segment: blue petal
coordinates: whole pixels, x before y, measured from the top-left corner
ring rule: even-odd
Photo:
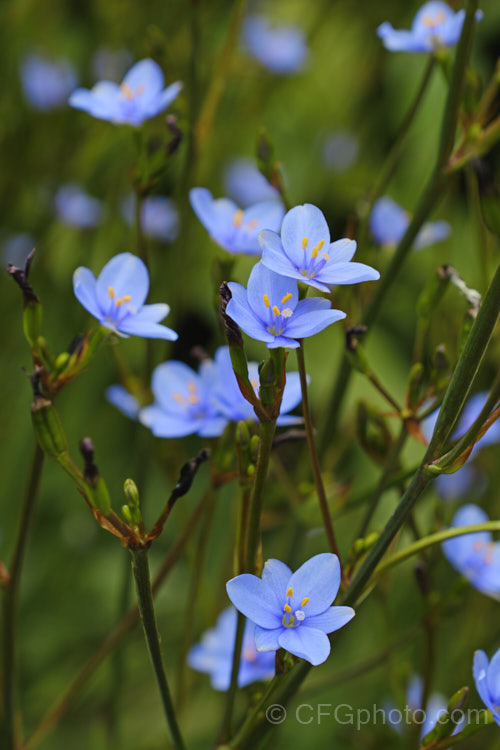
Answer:
[[[299,342],[291,338],[282,335],[274,337],[272,342],[266,343],[266,347],[270,349],[273,348],[290,348],[294,349],[300,346]]]
[[[123,309],[133,310],[137,311],[142,307],[149,291],[149,274],[144,262],[136,256],[130,253],[122,253],[113,257],[103,268],[97,280],[96,292],[99,303],[102,309],[110,307],[115,300],[125,295],[131,295],[131,301],[123,305]],[[114,291],[114,297],[111,301],[109,293],[110,286]]]
[[[243,35],[245,43],[250,53],[266,67],[273,72],[281,74],[287,74],[295,72],[302,68],[306,59],[308,51],[303,33],[299,28],[291,26],[270,26],[266,18],[260,15],[253,15],[246,18],[243,25]]]
[[[339,310],[323,310],[311,312],[303,312],[299,309],[290,320],[286,329],[286,335],[299,339],[314,335],[320,332],[330,325],[345,318],[346,314]]]
[[[271,200],[256,204],[246,209],[243,215],[242,222],[239,228],[237,239],[237,244],[238,252],[252,254],[260,255],[261,249],[259,242],[259,235],[261,231],[266,230],[279,231],[285,211],[284,207],[280,201],[275,200]]]
[[[178,334],[174,331],[166,326],[155,323],[143,318],[141,314],[142,310],[137,315],[128,315],[124,320],[117,324],[117,330],[127,334],[136,336],[174,341],[178,339]]]
[[[189,414],[182,415],[178,415],[164,411],[160,406],[154,404],[143,408],[139,415],[139,421],[144,425],[149,428],[155,437],[170,438],[183,437],[195,433],[199,429],[200,421],[191,419]]]
[[[276,597],[276,606],[280,609],[283,605],[289,581],[292,576],[292,572],[286,564],[276,559],[270,559],[265,562],[262,574],[262,579],[272,590]]]
[[[353,240],[344,238],[330,244],[328,251],[332,263],[346,263],[350,262],[355,253],[358,244]]]
[[[260,262],[255,265],[250,274],[247,289],[247,297],[249,306],[256,316],[268,326],[273,319],[272,309],[275,305],[281,310],[285,305],[293,311],[297,307],[298,297],[298,287],[296,282],[271,271]],[[292,294],[286,303],[282,303],[282,299],[288,294]],[[264,297],[265,293],[268,298],[269,307],[265,304]]]
[[[494,704],[498,706],[500,705],[500,648],[493,656],[489,665],[487,676],[488,690]]]
[[[302,395],[299,372],[289,372],[286,376],[286,382],[283,394],[280,410],[280,415],[285,415],[296,407],[302,400]]]
[[[273,187],[259,170],[253,160],[245,158],[236,158],[227,167],[225,171],[224,180],[226,191],[239,205],[246,207],[251,206],[257,203],[270,200],[280,200],[280,192]]]
[[[163,88],[164,82],[164,78],[163,73],[159,65],[150,58],[146,58],[136,63],[128,72],[124,78],[123,83],[131,89],[135,93],[139,87],[139,91],[142,87],[147,96],[159,94]]]
[[[415,249],[422,249],[428,246],[444,240],[450,235],[451,229],[449,224],[444,221],[439,221],[435,222],[429,222],[423,225],[415,240]]]
[[[97,282],[93,273],[88,268],[80,267],[75,270],[73,277],[73,283],[74,293],[78,300],[86,310],[99,320],[102,318],[102,313],[97,300],[96,291],[96,286]]]
[[[222,435],[229,421],[225,417],[219,416],[213,416],[204,420],[198,430],[199,437],[211,438],[218,437]]]
[[[109,81],[101,81],[94,86],[92,90],[85,89],[81,88],[74,91],[69,98],[69,103],[72,107],[86,111],[89,114],[98,119],[113,121],[118,117],[119,111],[119,107],[120,87],[116,83]]]
[[[255,636],[255,643],[257,651],[262,652],[276,651],[280,648],[279,637],[282,632],[283,628],[281,627],[274,629],[266,629],[262,628],[257,625],[255,628],[254,638]]]
[[[303,278],[290,258],[285,253],[279,235],[275,232],[267,230],[263,230],[259,236],[259,240],[262,250],[262,263],[269,269],[279,274],[296,278]]]
[[[271,588],[259,578],[250,574],[242,574],[227,582],[226,589],[229,597],[236,608],[257,625],[265,628],[274,629],[281,626],[281,612],[277,607],[276,598]]]
[[[198,218],[210,234],[213,239],[223,247],[231,252],[233,251],[231,240],[234,238],[236,228],[234,224],[235,217],[239,209],[237,205],[232,201],[226,198],[214,200],[210,191],[204,188],[197,187],[190,190],[189,196],[191,205]]]
[[[488,686],[488,676],[489,664],[487,654],[482,650],[476,650],[474,654],[473,663],[473,675],[475,682],[476,688],[482,701],[488,709],[492,710],[492,701]]]
[[[152,101],[148,103],[147,107],[145,108],[147,117],[149,118],[154,117],[165,110],[177,97],[182,89],[182,83],[179,81],[173,83],[162,92],[154,97]]]
[[[420,39],[412,32],[404,30],[403,31],[395,30],[390,23],[384,21],[377,29],[377,33],[387,50],[392,51],[421,52],[431,51],[432,47],[424,40]]]
[[[190,367],[182,362],[174,360],[160,364],[153,371],[151,382],[151,387],[156,400],[167,412],[171,412],[180,416],[186,413],[189,402],[190,388],[195,388],[197,393],[200,387],[200,378]]]
[[[479,543],[481,545],[488,544],[492,538],[491,532],[478,532],[450,539],[442,543],[442,548],[446,557],[452,565],[462,572],[470,554],[474,552],[475,545]],[[468,504],[459,509],[455,514],[452,520],[452,527],[458,527],[478,524],[486,522],[490,519],[480,507],[472,504]]]
[[[379,279],[380,275],[378,271],[371,267],[365,264],[354,262],[348,262],[346,263],[329,263],[318,273],[318,279],[329,285],[339,285],[352,284]]]
[[[302,267],[305,255],[310,256],[312,250],[322,239],[327,248],[330,244],[330,232],[327,223],[321,210],[312,204],[305,204],[292,208],[286,215],[281,226],[281,239],[285,253],[298,268]],[[305,237],[308,241],[306,250],[301,246]]]
[[[139,403],[136,398],[129,393],[123,386],[117,384],[108,387],[105,392],[106,398],[110,404],[111,404],[123,414],[131,419],[137,419],[139,413],[140,407]]]
[[[340,564],[337,556],[331,553],[323,553],[314,556],[304,563],[292,576],[288,584],[293,590],[293,597],[292,610],[298,608],[305,597],[310,598],[304,610],[307,617],[325,612],[331,605],[337,595],[340,584]]]
[[[408,214],[394,201],[386,196],[381,198],[374,204],[369,221],[371,232],[376,242],[381,245],[389,245],[398,244],[405,233],[410,221]]]
[[[331,649],[330,642],[327,636],[321,631],[310,628],[303,624],[298,627],[285,629],[281,633],[279,640],[280,646],[295,655],[306,660],[315,666],[324,662],[327,658]]]
[[[253,338],[266,342],[273,342],[275,337],[267,331],[264,322],[258,318],[250,307],[247,300],[247,291],[240,285],[232,281],[228,286],[231,292],[232,297],[227,306],[226,311],[229,317],[237,323],[242,329],[246,333]]]
[[[408,684],[406,698],[408,706],[414,710],[422,709],[423,683],[422,678],[415,674],[410,680]]]
[[[324,612],[320,614],[308,617],[307,615],[304,624],[310,627],[321,631],[327,634],[335,631],[341,628],[349,622],[354,617],[355,612],[352,608],[343,606],[332,606]],[[305,611],[309,608],[306,604]]]

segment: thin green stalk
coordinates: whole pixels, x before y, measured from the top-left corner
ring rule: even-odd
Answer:
[[[185,746],[180,731],[164,668],[154,608],[151,584],[147,549],[131,549],[132,567],[135,582],[140,614],[149,651],[153,665],[167,722],[174,747],[178,750],[184,750]]]
[[[4,590],[2,634],[3,648],[2,682],[3,690],[3,718],[6,746],[6,750],[13,750],[17,746],[15,727],[17,694],[16,626],[19,592],[22,570],[42,474],[44,459],[44,453],[36,441],[24,495],[18,532],[9,570],[10,578]]]
[[[303,341],[301,341],[297,352],[297,356],[302,395],[302,404],[304,421],[311,464],[318,498],[324,526],[330,548],[333,553],[337,555],[340,561],[340,555],[332,520],[330,513],[325,489],[321,473],[321,469],[315,441],[313,426],[309,403]]]
[[[148,249],[142,223],[142,211],[144,202],[144,198],[137,191],[135,194],[135,225],[136,229],[137,245],[140,257],[148,268],[150,267],[150,262]]]

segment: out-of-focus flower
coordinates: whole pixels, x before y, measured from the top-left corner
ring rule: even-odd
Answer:
[[[236,203],[245,208],[261,202],[272,200],[282,200],[279,191],[273,187],[259,170],[253,160],[245,158],[238,158],[231,161],[227,167],[224,174],[224,182],[227,193]]]
[[[33,249],[36,245],[34,238],[29,233],[18,233],[7,237],[2,244],[2,252],[4,260],[8,263],[16,266],[23,267],[27,256]]]
[[[490,662],[485,652],[481,650],[477,650],[474,655],[473,664],[473,674],[477,690],[481,699],[488,710],[490,710],[496,723],[500,726],[500,649],[495,653]]]
[[[227,251],[233,254],[241,254],[260,255],[261,251],[258,238],[259,233],[264,229],[270,229],[279,230],[285,211],[280,201],[274,200],[260,202],[249,207],[244,210],[240,208],[231,200],[227,198],[214,199],[210,191],[204,188],[193,188],[190,192],[190,202],[195,213],[214,241]]]
[[[52,61],[35,54],[29,54],[23,60],[21,66],[21,80],[25,98],[36,108],[42,110],[50,110],[56,108],[66,102],[69,94],[74,88],[77,82],[75,70],[68,60],[64,59]]]
[[[57,192],[54,201],[55,210],[60,221],[71,226],[82,228],[86,228],[93,227],[100,223],[102,216],[102,205],[100,201],[90,196],[81,189],[81,187],[75,184],[68,184],[61,187]]]
[[[228,421],[220,412],[214,398],[214,389],[216,377],[216,370],[213,361],[207,360],[201,363],[198,373],[194,372],[188,365],[179,361],[171,361],[158,365],[153,372],[151,386],[155,400],[153,404],[142,409],[139,416],[140,421],[151,430],[155,436],[165,438],[174,438],[196,433],[202,437],[217,437],[221,435]]]
[[[490,532],[485,531],[465,535],[449,539],[442,543],[443,552],[453,567],[469,580],[472,585],[480,591],[496,599],[500,599],[500,542],[494,542]],[[481,508],[471,503],[460,508],[455,514],[450,525],[454,528],[488,522],[489,518]]]
[[[161,69],[157,63],[150,59],[144,59],[133,66],[126,75],[121,85],[111,81],[100,81],[91,90],[80,88],[74,91],[69,98],[70,105],[87,112],[95,118],[109,121],[118,124],[127,124],[138,127],[146,120],[154,117],[165,110],[174,100],[178,95],[182,87],[181,82],[176,82],[164,89],[164,77]]]
[[[131,419],[135,420],[138,419],[140,408],[139,401],[122,386],[117,384],[115,384],[108,387],[105,393],[107,401],[116,408],[124,415]]]
[[[411,217],[405,210],[389,197],[385,196],[381,198],[374,204],[369,221],[371,233],[377,244],[387,246],[397,245],[403,237],[410,222]],[[451,230],[449,224],[444,221],[424,223],[414,242],[415,249],[421,249],[446,239],[449,235]]]
[[[282,648],[314,665],[320,664],[326,660],[330,652],[330,642],[327,635],[341,628],[355,616],[353,608],[342,606],[331,606],[337,594],[340,584],[340,564],[337,556],[328,552],[312,557],[294,573],[283,563],[275,559],[270,559],[265,563],[261,579],[251,574],[242,574],[228,581],[226,587],[229,597],[236,608],[255,624],[255,643],[258,651],[275,651]]]
[[[390,23],[384,22],[377,28],[377,34],[381,38],[385,48],[391,51],[398,51],[424,53],[433,52],[439,49],[456,45],[460,37],[465,17],[465,10],[461,9],[455,13],[448,5],[440,0],[432,0],[423,5],[416,14],[412,24],[411,30],[395,30]],[[476,20],[481,20],[483,12],[477,11]]]
[[[330,133],[325,140],[323,147],[323,159],[325,166],[333,172],[339,173],[345,171],[351,167],[355,161],[357,157],[359,149],[359,143],[356,137],[349,132],[341,131]]]
[[[331,308],[331,302],[323,298],[309,298],[298,301],[298,286],[296,281],[269,270],[260,262],[254,266],[249,277],[247,290],[239,283],[232,282],[228,284],[232,297],[226,308],[227,315],[231,318],[252,338],[265,342],[268,348],[286,347],[299,348],[299,340],[318,333],[331,324],[346,317],[344,312]]]
[[[232,368],[229,347],[225,346],[218,349],[214,357],[217,377],[214,392],[214,397],[221,412],[228,420],[236,422],[240,421],[257,419],[253,407],[242,395]],[[284,426],[298,423],[302,421],[300,417],[291,416],[287,413],[294,409],[300,402],[302,398],[299,372],[287,372],[286,381],[279,416],[277,422],[278,426]],[[258,363],[249,361],[248,366],[249,379],[254,389],[258,395],[259,384]]]
[[[229,607],[221,613],[214,628],[206,632],[203,636],[201,642],[192,647],[188,655],[188,664],[197,671],[210,674],[211,684],[214,689],[223,691],[227,690],[230,684],[237,620],[237,614],[235,608]],[[275,671],[275,658],[273,653],[261,653],[256,650],[254,636],[255,625],[247,620],[245,626],[240,665],[238,675],[238,686],[242,688],[256,681],[267,680],[273,676]]]
[[[149,289],[149,273],[142,260],[130,253],[123,253],[113,257],[103,268],[97,279],[89,268],[79,267],[74,273],[73,279],[74,293],[79,301],[100,323],[104,327],[124,337],[131,335],[149,338],[160,338],[168,340],[175,340],[179,337],[174,331],[158,323],[167,316],[170,310],[169,306],[163,303],[144,305]]]
[[[259,15],[252,15],[245,20],[243,26],[243,40],[248,52],[270,71],[280,74],[288,74],[298,72],[303,68],[308,55],[308,49],[303,32],[297,26],[271,26],[265,16]]]
[[[153,238],[167,242],[171,242],[175,240],[179,232],[179,213],[173,201],[167,197],[161,196],[151,196],[143,201],[141,212],[141,224],[143,232]],[[133,225],[135,220],[134,203],[135,201],[134,196],[130,195],[124,200],[122,206],[122,215],[129,225]]]
[[[422,738],[432,730],[438,722],[447,712],[447,702],[445,696],[439,693],[433,693],[429,698],[425,711],[424,719],[421,723],[420,738]],[[420,676],[414,675],[410,680],[408,684],[406,698],[407,706],[416,717],[422,716],[423,682]],[[406,717],[408,713],[399,711],[392,703],[386,706],[386,716],[391,727],[401,734],[403,729],[402,722]],[[453,734],[457,734],[461,729],[463,725],[464,719],[455,726]],[[394,713],[397,717],[397,722],[394,717]]]
[[[125,49],[111,50],[103,47],[97,50],[92,59],[92,72],[97,79],[104,80],[118,81],[122,79],[126,71],[130,66],[132,62],[132,58],[130,52]]]
[[[321,210],[310,204],[295,207],[288,211],[281,226],[281,237],[277,232],[266,229],[260,233],[259,238],[262,248],[262,263],[269,269],[281,275],[301,281],[322,291],[329,292],[330,286],[350,284],[379,279],[380,273],[368,265],[351,261],[356,249],[356,242],[349,239],[342,239],[331,243],[328,225]]]

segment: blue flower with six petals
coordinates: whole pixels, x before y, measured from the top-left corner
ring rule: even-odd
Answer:
[[[89,268],[81,267],[75,270],[73,277],[74,294],[79,301],[100,323],[104,327],[123,337],[131,335],[149,338],[160,338],[168,340],[176,340],[179,336],[171,329],[158,323],[168,315],[170,307],[163,303],[144,305],[149,289],[149,272],[141,259],[130,253],[123,253],[113,257],[103,268],[97,279]]]
[[[373,206],[369,221],[371,233],[377,244],[387,246],[397,245],[404,235],[410,222],[411,217],[405,210],[389,197],[383,196]],[[450,235],[450,225],[444,221],[436,222],[428,222],[424,224],[414,240],[415,249],[419,250],[444,240]]]
[[[105,120],[117,124],[127,124],[138,127],[146,120],[154,117],[165,110],[174,100],[178,95],[182,87],[181,82],[176,82],[164,89],[164,77],[161,69],[157,63],[150,59],[144,59],[133,66],[126,75],[121,85],[111,81],[100,81],[91,90],[80,88],[74,91],[69,98],[69,103],[72,107],[84,110],[95,118]]]
[[[261,232],[259,239],[262,249],[262,263],[271,270],[282,275],[299,280],[322,291],[329,292],[329,286],[350,284],[379,279],[380,273],[366,264],[351,262],[356,249],[356,242],[349,239],[342,239],[331,243],[328,225],[321,210],[310,204],[295,207],[288,211],[281,226],[281,237],[269,228]]]
[[[329,552],[313,556],[294,573],[283,563],[275,559],[270,559],[265,563],[261,579],[251,574],[242,574],[230,580],[226,585],[229,597],[236,608],[255,624],[255,642],[257,651],[275,651],[282,648],[314,665],[320,664],[326,660],[330,652],[330,642],[327,635],[346,625],[355,615],[353,608],[342,606],[331,606],[337,594],[340,584],[340,564],[337,556]]]
[[[279,191],[273,187],[259,170],[254,161],[243,157],[234,159],[227,165],[224,175],[224,182],[227,193],[239,204],[244,207],[248,207],[254,204],[270,200],[277,200],[281,202],[281,197]]]
[[[269,200],[257,203],[243,210],[236,205],[233,201],[227,198],[214,199],[208,189],[198,187],[190,190],[190,202],[195,213],[214,241],[227,251],[233,254],[241,254],[260,255],[261,251],[258,238],[260,232],[265,229],[279,230],[285,211],[281,201]]]
[[[298,340],[317,334],[331,324],[346,317],[344,312],[331,308],[330,300],[321,298],[298,299],[298,283],[294,280],[270,270],[261,261],[255,265],[250,274],[247,289],[234,281],[228,284],[232,297],[227,306],[226,312],[250,337],[265,342],[268,348],[287,347],[297,349],[300,345]]]
[[[473,664],[473,674],[477,690],[484,704],[491,712],[496,723],[500,726],[500,649],[495,653],[490,662],[485,652],[481,650],[477,650],[474,655]]]

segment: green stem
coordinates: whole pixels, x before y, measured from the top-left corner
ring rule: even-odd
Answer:
[[[301,341],[297,353],[298,364],[302,395],[302,406],[308,447],[315,484],[324,526],[328,541],[331,550],[341,560],[332,520],[330,513],[325,489],[321,473],[321,469],[315,441],[313,426],[309,403],[303,341]]]
[[[44,461],[44,454],[37,441],[36,442],[24,495],[18,532],[9,571],[10,578],[4,591],[2,632],[3,652],[2,682],[3,688],[3,710],[6,750],[12,750],[16,747],[15,724],[17,681],[16,646],[16,624],[20,582],[30,529],[34,514],[42,473]]]
[[[174,747],[178,750],[184,750],[185,746],[180,731],[164,668],[153,602],[147,549],[130,549],[132,565],[140,614],[147,643],[157,681],[166,718]]]

